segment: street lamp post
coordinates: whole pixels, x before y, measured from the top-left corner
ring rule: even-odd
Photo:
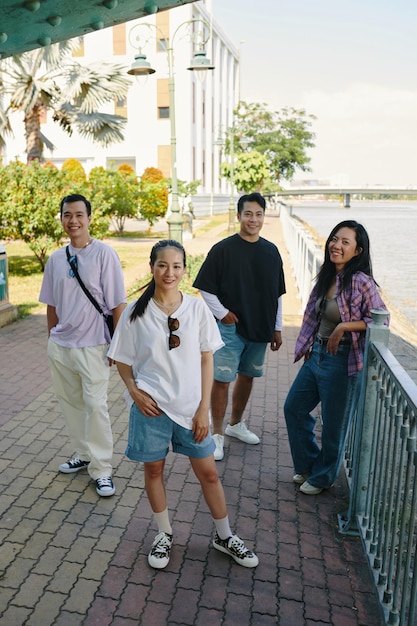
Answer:
[[[182,23],[177,27],[171,38],[153,23],[141,23],[134,26],[129,33],[129,40],[132,46],[138,48],[138,52],[128,74],[140,77],[155,73],[143,52],[140,43],[144,38],[139,36],[139,29],[143,32],[145,27],[149,31],[153,30],[161,35],[160,44],[167,54],[168,70],[169,102],[170,136],[171,170],[171,199],[170,214],[167,220],[169,231],[169,237],[182,243],[183,225],[183,220],[178,199],[179,195],[178,191],[176,129],[174,61],[174,44],[178,31],[184,27],[189,29],[188,35],[191,40],[197,40],[199,48],[194,54],[188,70],[195,71],[203,77],[208,69],[213,71],[214,67],[206,56],[204,48],[209,38],[209,25],[201,19],[193,19]],[[195,35],[191,30],[196,26],[201,26],[200,30]]]

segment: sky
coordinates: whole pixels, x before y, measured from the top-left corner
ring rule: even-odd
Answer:
[[[225,33],[240,51],[241,101],[266,103],[270,109],[276,111],[286,107],[302,108],[317,117],[312,128],[315,133],[315,148],[309,152],[312,172],[295,174],[296,179],[323,179],[335,184],[363,186],[417,187],[417,1],[411,0],[212,0],[213,14]]]

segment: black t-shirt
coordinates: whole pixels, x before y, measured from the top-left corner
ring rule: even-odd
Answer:
[[[235,234],[214,245],[208,254],[194,282],[194,287],[217,296],[221,303],[238,316],[237,331],[241,336],[255,342],[271,342],[276,320],[278,297],[285,293],[285,283],[281,256],[276,246],[264,238],[260,238],[255,242],[249,242]]]

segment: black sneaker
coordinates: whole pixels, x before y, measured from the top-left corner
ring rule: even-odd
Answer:
[[[252,552],[246,548],[242,540],[236,535],[234,535],[224,540],[220,539],[217,532],[213,540],[213,547],[220,551],[229,555],[239,564],[248,568],[256,567],[259,561],[257,556]]]
[[[164,532],[160,532],[156,537],[152,545],[151,551],[148,556],[148,562],[151,567],[158,569],[162,569],[166,567],[169,562],[173,536]]]
[[[73,473],[87,468],[89,464],[89,461],[85,461],[78,458],[79,457],[75,457],[65,462],[59,466],[59,471],[63,473]]]
[[[112,496],[115,492],[115,488],[111,476],[101,477],[96,480],[96,491],[99,495],[104,497],[107,496]]]

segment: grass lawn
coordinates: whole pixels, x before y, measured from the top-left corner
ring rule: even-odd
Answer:
[[[39,294],[43,275],[38,261],[26,244],[20,241],[6,243],[9,268],[9,302],[18,307],[19,317],[24,317],[32,313],[39,313],[46,306],[38,302]],[[132,293],[150,277],[149,272],[149,259],[150,251],[155,242],[168,236],[163,232],[152,232],[151,234],[143,232],[126,232],[122,238],[112,235],[104,241],[113,247],[117,252],[121,261],[125,279],[126,288],[131,299],[137,296]],[[204,257],[188,258],[188,272],[183,281],[181,288],[185,291],[192,290],[191,283]],[[194,234],[205,232],[227,220],[227,215],[221,215],[206,219]]]

